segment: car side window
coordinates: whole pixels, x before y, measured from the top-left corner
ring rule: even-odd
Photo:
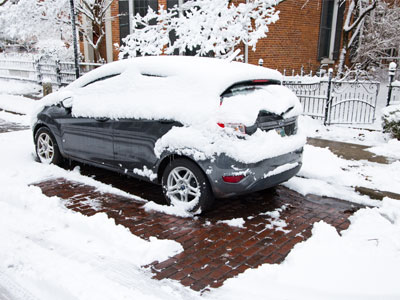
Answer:
[[[102,81],[107,79],[112,78],[121,74],[112,74],[110,75],[109,75],[102,77],[96,79],[88,83],[81,87],[86,87],[97,82]]]

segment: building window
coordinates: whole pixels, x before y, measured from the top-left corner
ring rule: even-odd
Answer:
[[[128,35],[133,32],[136,27],[135,25],[131,23],[131,16],[138,14],[142,16],[146,15],[148,11],[148,7],[151,7],[154,11],[158,12],[158,0],[119,0],[119,8],[120,38],[120,42],[122,45],[122,40]]]
[[[343,21],[345,6],[345,1],[340,4],[341,0],[323,0],[321,14],[320,29],[318,49],[318,60],[326,60],[330,63],[337,59],[339,55]]]

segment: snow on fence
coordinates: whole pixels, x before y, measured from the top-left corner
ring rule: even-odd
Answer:
[[[62,62],[52,57],[44,56],[36,59],[34,56],[18,56],[0,55],[0,78],[35,82],[41,84],[44,82],[49,82],[54,85],[61,86],[67,85],[76,79],[75,72],[75,66],[73,62]],[[100,63],[80,63],[79,65],[81,74],[86,73],[101,65]]]
[[[372,124],[375,120],[375,112],[380,83],[373,81],[356,79],[352,80],[341,80],[333,79],[331,74],[329,77],[302,77],[296,76],[284,77],[283,85],[289,88],[298,96],[303,108],[303,113],[319,119],[323,120],[325,124]]]
[[[400,82],[398,81],[397,81],[392,85],[388,87],[392,89],[392,91],[389,104],[400,104]]]

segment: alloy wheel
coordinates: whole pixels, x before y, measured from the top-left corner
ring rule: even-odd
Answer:
[[[199,198],[201,194],[200,190],[200,186],[198,181],[192,171],[185,167],[176,167],[168,174],[167,183],[167,194],[170,199],[174,201],[190,202]]]
[[[37,153],[41,162],[44,163],[50,164],[52,162],[54,155],[54,145],[52,139],[49,135],[48,133],[44,132],[39,135],[39,136],[37,140]]]

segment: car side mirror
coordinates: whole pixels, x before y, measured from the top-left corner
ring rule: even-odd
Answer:
[[[73,98],[71,97],[69,97],[61,101],[61,103],[64,108],[68,109],[72,108],[73,102]]]

